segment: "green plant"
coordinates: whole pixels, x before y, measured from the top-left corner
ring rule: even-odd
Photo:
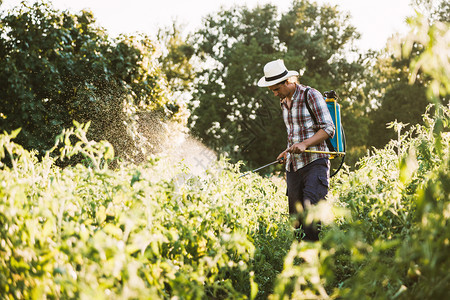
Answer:
[[[10,156],[12,163],[1,165],[0,174],[2,185],[0,189],[0,293],[6,298],[118,298],[169,298],[174,296],[191,299],[210,298],[253,298],[270,293],[273,286],[265,281],[275,277],[282,267],[276,266],[271,271],[271,264],[280,264],[293,236],[285,216],[286,205],[281,181],[274,181],[251,175],[242,180],[238,179],[238,166],[232,166],[222,160],[202,177],[188,176],[188,170],[181,173],[169,168],[165,159],[153,159],[139,166],[128,163],[118,163],[114,170],[108,168],[108,162],[113,156],[111,145],[106,142],[95,142],[86,138],[86,131],[89,125],[74,123],[75,127],[63,131],[52,151],[62,160],[80,153],[85,159],[74,166],[59,168],[50,152],[39,160],[34,152],[29,152],[11,140],[18,132],[1,135],[0,157]]]

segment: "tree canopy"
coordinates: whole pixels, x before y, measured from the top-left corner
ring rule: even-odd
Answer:
[[[105,139],[111,140],[117,152],[133,156],[133,147],[138,141],[137,136],[129,133],[136,132],[135,113],[141,111],[159,111],[163,114],[170,116],[177,112],[179,108],[177,104],[169,99],[169,91],[165,83],[165,78],[159,67],[157,52],[154,43],[146,36],[121,36],[112,40],[103,28],[97,26],[93,14],[89,11],[82,11],[77,14],[53,9],[49,3],[38,2],[29,7],[24,4],[4,14],[1,19],[0,24],[3,33],[0,37],[0,113],[0,129],[10,131],[20,127],[21,131],[17,140],[29,149],[47,150],[53,145],[55,137],[64,128],[70,127],[73,119],[82,122],[92,121],[90,136],[96,140]]]
[[[332,89],[340,94],[345,106],[356,110],[361,100],[358,95],[362,92],[356,88],[360,85],[358,75],[364,68],[357,62],[352,62],[345,58],[345,53],[353,51],[352,42],[360,36],[349,22],[349,16],[339,11],[338,7],[326,5],[322,6],[306,1],[294,1],[289,11],[280,16],[276,7],[272,5],[258,6],[253,9],[237,7],[208,16],[205,20],[203,29],[198,32],[196,37],[198,54],[203,56],[208,67],[203,69],[200,74],[194,99],[198,100],[198,106],[193,107],[190,123],[193,132],[208,145],[218,150],[227,152],[233,158],[249,161],[255,165],[262,164],[274,157],[285,148],[285,134],[277,100],[265,89],[258,88],[256,82],[261,77],[264,64],[273,59],[282,58],[289,69],[297,70],[301,73],[300,82],[313,87],[323,92]],[[367,121],[358,120],[361,124],[350,131],[351,139],[365,128]]]

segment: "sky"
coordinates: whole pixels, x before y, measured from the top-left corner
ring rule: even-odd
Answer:
[[[153,36],[159,28],[170,25],[175,19],[186,26],[186,31],[191,32],[200,27],[202,18],[211,13],[218,11],[222,6],[228,8],[234,5],[245,5],[252,9],[258,4],[262,5],[268,3],[275,4],[281,12],[287,11],[293,0],[53,0],[53,5],[59,9],[68,9],[74,13],[84,9],[91,9],[99,25],[105,28],[111,35],[116,36],[121,33],[133,33],[140,32]],[[413,14],[413,10],[410,6],[410,0],[315,0],[320,4],[327,3],[340,6],[341,10],[350,12],[352,17],[351,22],[362,35],[357,45],[362,50],[372,49],[377,50],[384,48],[388,38],[397,32],[406,33],[407,29],[405,18]],[[2,9],[8,9],[20,4],[21,0],[3,0]]]

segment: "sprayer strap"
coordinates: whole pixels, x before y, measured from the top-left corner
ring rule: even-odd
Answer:
[[[309,105],[308,100],[308,93],[310,89],[308,86],[305,91],[305,98],[304,96],[305,102],[306,108],[307,108],[310,115],[316,125],[319,125],[315,116],[312,112],[312,110]],[[331,142],[329,138],[327,138],[326,141],[327,146],[329,150],[329,151],[333,152],[337,152],[336,151]]]

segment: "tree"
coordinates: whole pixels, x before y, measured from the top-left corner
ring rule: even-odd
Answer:
[[[197,76],[200,80],[196,87],[196,91],[193,98],[199,101],[199,106],[194,108],[190,121],[192,132],[216,150],[228,152],[234,159],[244,159],[251,156],[255,165],[265,161],[274,155],[270,146],[274,140],[284,142],[281,120],[273,110],[278,108],[275,99],[270,98],[266,91],[259,89],[256,85],[256,80],[260,77],[263,63],[275,57],[276,32],[277,30],[276,9],[272,4],[250,10],[244,7],[236,7],[229,10],[223,10],[216,14],[208,16],[205,20],[204,28],[199,31],[195,38],[198,42],[198,53],[203,56],[208,67],[201,70]],[[259,147],[264,143],[266,147]]]
[[[416,10],[427,18],[431,23],[440,22],[450,22],[450,2],[443,0],[412,0],[411,2],[413,6]]]
[[[278,102],[267,90],[256,87],[257,80],[261,77],[264,64],[273,59],[282,58],[290,69],[300,70],[301,82],[323,91],[335,89],[341,96],[345,110],[357,110],[364,99],[360,99],[362,81],[359,75],[363,69],[359,61],[350,62],[345,59],[344,51],[355,51],[350,46],[353,41],[359,37],[353,26],[349,25],[349,17],[341,12],[335,7],[325,5],[321,7],[307,1],[293,1],[291,9],[279,18],[276,7],[271,5],[259,6],[251,10],[245,7],[235,7],[229,10],[223,10],[206,18],[203,27],[196,35],[195,39],[198,43],[197,52],[203,56],[208,66],[197,75],[200,79],[193,98],[198,101],[192,108],[190,123],[193,133],[199,137],[208,145],[220,151],[226,151],[234,160],[241,159],[249,162],[250,166],[260,165],[268,162],[286,147],[286,136]],[[364,127],[367,121],[360,121],[348,138],[365,141]]]
[[[90,135],[94,140],[109,139],[120,156],[137,157],[143,153],[142,143],[145,139],[138,134],[136,112],[158,111],[169,117],[178,111],[177,103],[169,101],[166,85],[157,60],[157,54],[153,42],[146,37],[122,36],[116,39],[109,38],[105,30],[96,26],[94,16],[87,10],[74,15],[66,11],[57,11],[48,4],[39,2],[28,8],[25,4],[3,15],[0,25],[3,33],[0,37],[0,113],[0,129],[8,131],[22,127],[17,140],[28,149],[47,150],[53,145],[55,136],[64,128],[70,127],[73,119],[82,122],[92,121]]]
[[[173,91],[187,92],[191,92],[194,78],[194,72],[191,60],[194,54],[194,47],[189,42],[190,37],[189,35],[185,37],[182,35],[183,27],[174,21],[171,27],[167,27],[159,30],[157,37],[163,48],[163,54],[160,60],[162,65],[162,70],[166,77],[169,84]]]
[[[426,45],[431,41],[438,43],[445,43],[445,39],[436,40],[428,38],[428,34],[424,33],[424,40],[404,42],[402,47],[409,48],[410,55],[402,55],[399,43],[396,47],[390,47],[378,55],[376,62],[372,70],[372,77],[370,89],[381,91],[375,102],[376,108],[370,112],[371,123],[370,128],[370,145],[378,148],[382,147],[392,139],[396,137],[396,133],[391,129],[387,129],[387,124],[396,120],[405,124],[410,124],[404,128],[407,129],[417,124],[423,124],[423,115],[429,103],[427,99],[427,90],[432,84],[430,73],[417,69],[420,65],[415,62],[423,55],[427,48],[431,49],[433,45]],[[446,1],[414,0],[416,9],[422,12],[430,24],[441,24],[448,27],[448,18],[446,24],[441,22],[448,13],[450,5]],[[433,53],[428,49],[429,56],[438,57],[443,56],[442,64],[446,65],[445,54]],[[396,44],[394,39],[392,45]],[[434,32],[438,34],[439,30]],[[411,18],[408,22],[412,22]]]
[[[307,1],[294,1],[291,10],[281,17],[279,32],[280,41],[287,47],[286,60],[290,65],[301,64],[299,69],[302,74],[300,81],[323,92],[334,88],[339,96],[342,109],[342,118],[345,130],[347,142],[347,151],[346,163],[352,167],[365,152],[366,148],[370,123],[367,114],[367,109],[370,99],[365,88],[368,75],[365,71],[367,63],[367,58],[359,54],[353,43],[361,36],[350,22],[350,14],[340,11],[338,6],[325,5],[320,7]],[[348,57],[357,57],[353,61]]]
[[[426,89],[424,79],[419,80],[413,87],[408,83],[409,69],[409,60],[405,59],[397,59],[391,54],[387,53],[378,57],[375,67],[372,71],[374,78],[371,88],[380,91],[380,95],[377,99],[376,108],[370,111],[369,115],[371,120],[371,124],[369,130],[371,138],[368,145],[378,148],[382,148],[392,139],[397,138],[397,133],[388,128],[388,124],[396,120],[408,125],[406,128],[416,124],[421,124],[423,119],[422,116],[428,103],[426,99]]]

